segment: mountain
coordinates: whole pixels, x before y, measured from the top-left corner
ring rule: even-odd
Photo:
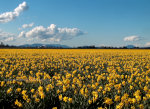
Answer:
[[[34,44],[27,44],[17,46],[19,47],[29,47],[34,48],[34,47],[38,48],[42,47],[49,48],[72,48],[66,45],[56,44],[44,44],[36,43]]]
[[[133,45],[127,45],[126,47],[129,49],[135,48],[135,46]]]

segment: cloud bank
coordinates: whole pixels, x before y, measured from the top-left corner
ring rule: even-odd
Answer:
[[[146,47],[150,47],[150,42],[147,42],[145,45]]]
[[[0,14],[0,23],[5,23],[11,21],[20,15],[21,12],[25,11],[28,7],[26,2],[22,2],[24,3],[18,4],[20,5],[11,12],[7,12]]]
[[[140,40],[140,37],[138,36],[132,35],[134,36],[129,36],[124,38],[124,41],[136,41]]]
[[[13,41],[15,40],[14,37],[9,37],[3,40],[6,42]]]
[[[20,38],[22,37],[32,39],[30,38],[40,39],[42,41],[48,41],[59,42],[59,41],[71,39],[77,36],[83,35],[84,33],[84,32],[77,28],[59,28],[54,24],[52,24],[46,28],[42,26],[38,26],[29,31],[25,32],[23,31],[17,36]]]
[[[3,41],[7,42],[8,41],[13,41],[15,36],[17,35],[11,33],[5,32],[1,30],[0,31],[0,40]]]

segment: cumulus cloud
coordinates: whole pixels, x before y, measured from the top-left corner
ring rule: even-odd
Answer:
[[[20,34],[18,36],[18,38],[25,37],[25,32],[24,31],[20,32]]]
[[[150,47],[150,42],[147,42],[145,45],[146,47]]]
[[[38,26],[27,32],[21,32],[19,36],[18,37],[34,38],[37,38],[41,40],[42,41],[51,41],[55,42],[54,41],[58,42],[62,40],[72,39],[73,38],[77,36],[83,35],[85,33],[80,30],[81,29],[75,28],[59,28],[54,24],[52,24],[46,28],[42,26]]]
[[[19,30],[29,28],[33,27],[34,23],[29,23],[31,24],[23,24],[21,28],[19,28]]]
[[[20,5],[11,12],[7,12],[0,14],[0,23],[5,23],[11,21],[16,18],[16,17],[20,15],[20,13],[27,9],[28,7],[26,2],[22,2],[24,3],[18,4]]]
[[[129,36],[124,38],[124,41],[136,41],[140,40],[140,37],[138,36],[132,35],[134,36]]]
[[[1,29],[0,32],[0,40],[3,41],[13,41],[15,36],[15,34],[10,33],[2,31]]]

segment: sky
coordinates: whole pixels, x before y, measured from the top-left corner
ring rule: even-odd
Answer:
[[[150,0],[0,0],[0,41],[4,42],[4,44],[17,45],[38,43],[49,44],[61,44],[70,46],[74,47],[79,46],[91,45],[102,46],[123,46],[127,45],[144,46],[150,46]]]

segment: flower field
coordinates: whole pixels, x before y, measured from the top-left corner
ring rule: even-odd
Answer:
[[[100,109],[104,108],[111,109],[150,109],[150,50],[109,50],[87,49],[0,49],[0,109],[54,109]]]

